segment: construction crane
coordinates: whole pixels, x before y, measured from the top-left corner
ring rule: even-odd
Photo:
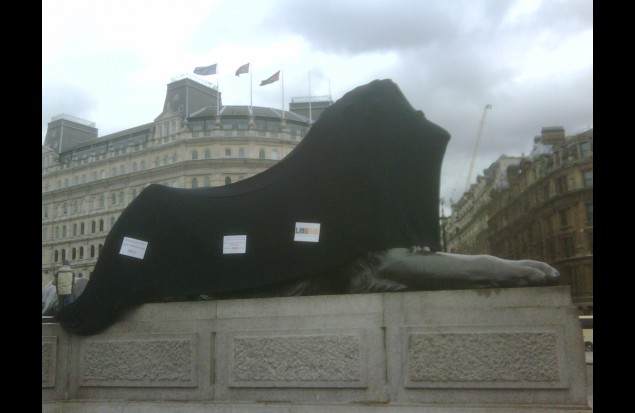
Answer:
[[[468,172],[465,190],[464,192],[467,192],[469,190],[474,164],[481,138],[486,115],[487,111],[492,108],[492,104],[487,104],[484,108],[479,127],[475,146],[473,154],[471,160],[470,167]]]

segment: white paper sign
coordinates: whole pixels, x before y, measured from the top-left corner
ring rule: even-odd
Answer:
[[[319,242],[320,230],[320,223],[310,223],[296,222],[295,231],[294,241],[311,242]]]
[[[140,259],[143,259],[147,248],[148,242],[135,239],[134,238],[124,237],[120,250],[120,254]]]
[[[246,251],[246,235],[235,235],[231,236],[223,236],[223,254],[244,254]]]

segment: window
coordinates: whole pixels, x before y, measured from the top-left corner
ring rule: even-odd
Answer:
[[[265,151],[264,149],[260,149],[259,152],[259,159],[265,159]]]
[[[111,171],[111,176],[114,177],[117,175],[117,171],[116,167],[113,167]]]
[[[113,192],[111,195],[111,205],[115,205],[116,203],[116,194]]]
[[[85,231],[85,224],[82,222],[80,225],[80,235],[84,235]]]
[[[244,148],[239,148],[239,150],[238,157],[240,158],[244,158],[245,156],[245,152]]]
[[[592,224],[593,222],[593,203],[588,203],[585,205],[586,215],[586,222]]]
[[[205,151],[204,155],[205,159],[211,159],[211,150],[209,149],[205,149]]]
[[[231,149],[225,149],[225,157],[227,158],[231,157]]]
[[[77,223],[73,224],[73,236],[77,236],[77,224],[75,224]]]
[[[62,228],[62,238],[66,238],[67,234],[66,226],[65,224]]]
[[[192,178],[191,183],[191,187],[193,188],[197,188],[198,186],[198,182],[197,178]]]
[[[96,221],[93,220],[92,223],[91,227],[92,229],[92,233],[95,233],[96,231]]]
[[[67,250],[63,249],[61,251],[61,259],[62,261],[66,260],[66,251]]]
[[[45,218],[49,217],[48,216],[48,207],[47,205],[43,207],[43,211],[44,209],[43,213]]]
[[[70,259],[75,260],[76,260],[77,254],[76,255],[76,251],[77,253],[76,248],[72,248],[72,252],[71,256],[72,258]]]
[[[225,176],[225,185],[231,184],[232,182],[231,177],[227,176],[226,178]]]
[[[136,198],[137,194],[137,190],[138,189],[134,188],[132,190],[132,197],[133,199]]]
[[[205,177],[204,180],[204,186],[206,187],[210,187],[211,185],[211,181],[209,177]]]
[[[79,259],[83,259],[84,257],[84,250],[82,245],[79,249]]]
[[[145,160],[142,160],[140,164],[141,165],[140,167],[142,171],[146,169],[146,164]]]
[[[274,160],[278,160],[279,158],[278,151],[275,149],[271,151],[271,159]]]
[[[103,219],[100,219],[99,224],[99,230],[100,232],[104,231],[104,223]]]
[[[582,142],[580,145],[580,152],[581,158],[583,158],[590,157],[591,153],[590,148],[590,143],[588,142]]]
[[[136,172],[138,169],[137,164],[138,163],[134,162],[132,164],[132,172]]]
[[[58,250],[55,250],[54,253],[54,262],[58,262],[59,260],[59,254]]]
[[[589,188],[593,187],[593,172],[592,170],[588,170],[583,172],[583,178],[584,186],[585,188]]]
[[[561,227],[567,227],[568,225],[568,209],[563,209],[558,211],[558,215],[560,226]]]
[[[84,174],[82,174],[81,178],[81,182],[82,184],[86,183],[86,175]]]
[[[573,257],[574,255],[574,246],[573,237],[569,236],[562,238],[561,243],[562,241],[562,249],[564,257]]]
[[[100,256],[103,248],[103,244],[98,244],[98,256]]]
[[[193,150],[191,154],[192,160],[197,160],[198,158],[198,152],[197,150]]]
[[[95,246],[93,245],[91,245],[90,250],[90,257],[93,258],[95,257]]]
[[[65,216],[68,212],[68,207],[67,202],[64,202],[63,207],[63,213]]]
[[[101,194],[99,198],[99,207],[102,208],[104,207],[104,194]]]
[[[555,184],[556,182],[556,194],[561,194],[565,192],[566,192],[567,188],[566,181],[566,177],[563,176],[556,179]]]
[[[120,191],[119,196],[119,203],[122,204],[124,203],[124,191]]]

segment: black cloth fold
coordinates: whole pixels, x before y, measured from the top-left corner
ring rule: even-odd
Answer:
[[[439,188],[442,159],[450,136],[444,129],[427,120],[423,113],[413,108],[393,80],[376,80],[350,91],[326,110],[295,149],[273,167],[250,178],[222,187],[191,189],[173,188],[155,184],[148,186],[125,209],[108,235],[89,282],[79,299],[63,309],[57,317],[64,329],[77,334],[93,334],[111,325],[125,309],[143,303],[179,296],[206,295],[264,287],[281,282],[311,277],[345,264],[366,253],[396,247],[425,246],[439,250]],[[319,242],[295,241],[297,223],[319,224]],[[246,236],[245,253],[223,254],[225,236]],[[124,238],[148,243],[142,258],[135,257],[135,249],[121,251]]]

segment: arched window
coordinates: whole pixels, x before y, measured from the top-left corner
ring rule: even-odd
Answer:
[[[100,232],[104,231],[104,223],[103,219],[100,219],[99,224],[99,230]]]
[[[111,195],[111,205],[115,205],[116,203],[116,194],[113,192]]]
[[[259,159],[265,159],[265,151],[264,149],[260,149],[259,152]]]
[[[91,245],[90,249],[91,253],[90,251],[90,257],[93,258],[95,257],[95,246],[93,245]]]
[[[227,176],[226,178],[225,176],[225,185],[231,184],[232,182],[231,177]]]
[[[111,176],[114,177],[117,175],[117,168],[115,167],[114,166],[111,170]]]
[[[279,152],[275,149],[271,151],[271,159],[274,160],[278,160],[279,157],[278,153]]]
[[[102,208],[104,207],[104,194],[101,194],[99,198],[99,207]]]
[[[124,190],[120,191],[119,196],[119,203],[122,204],[124,203],[124,191],[122,191]]]
[[[84,250],[82,245],[79,249],[79,259],[83,259],[84,257]]]
[[[142,160],[140,164],[141,164],[141,170],[145,170],[146,168],[146,164],[145,160]]]
[[[75,222],[73,225],[73,236],[77,236],[77,225]]]
[[[59,230],[59,226],[56,226],[55,229],[55,239],[58,239],[60,234]]]
[[[97,208],[97,199],[98,198],[94,197],[92,199],[92,208],[93,210]]]
[[[198,151],[196,150],[192,150],[191,154],[192,160],[197,160],[198,158]]]
[[[106,173],[104,169],[103,168],[100,172],[100,178],[103,179],[106,177]]]
[[[240,158],[244,158],[245,156],[245,152],[244,148],[239,148],[239,150],[238,157]]]
[[[76,213],[78,212],[78,200],[74,200],[72,204],[73,206],[73,212]]]
[[[65,224],[62,228],[62,238],[66,238],[67,234],[66,226]]]
[[[103,248],[103,246],[104,245],[100,244],[98,246],[98,256],[100,256]]]
[[[198,182],[197,178],[192,178],[191,183],[191,187],[193,188],[197,188],[198,186]]]
[[[110,227],[112,228],[114,225],[116,220],[114,216],[111,217],[111,222]]]
[[[210,178],[206,176],[204,179],[204,186],[206,187],[210,187],[211,185],[211,180]]]
[[[74,185],[78,185],[79,183],[79,177],[80,176],[76,175],[73,180]]]
[[[66,260],[66,253],[65,249],[62,249],[61,252],[61,259],[62,261]]]
[[[68,207],[67,202],[64,202],[63,207],[63,213],[65,216],[68,212]]]
[[[54,253],[54,262],[58,262],[59,260],[59,254],[58,250],[55,250]]]
[[[125,165],[120,165],[119,170],[119,174],[122,175],[120,174],[125,174],[126,172],[126,170]]]
[[[211,159],[211,150],[209,149],[205,149],[204,155],[205,159]]]
[[[84,235],[85,231],[85,225],[83,221],[80,225],[80,235]]]
[[[96,221],[93,220],[92,223],[91,227],[92,229],[92,233],[95,233],[96,231]]]
[[[226,150],[225,148],[225,157],[227,158],[231,157],[231,149],[227,148]]]
[[[72,248],[72,252],[71,256],[72,258],[70,259],[75,260],[76,260],[76,248]]]
[[[138,163],[134,162],[132,164],[132,172],[136,172],[137,170],[137,164]]]

